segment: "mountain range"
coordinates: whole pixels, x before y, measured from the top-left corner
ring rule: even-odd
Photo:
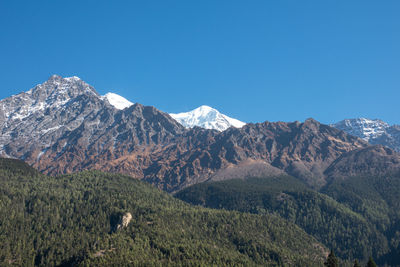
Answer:
[[[391,125],[379,119],[356,118],[352,119],[346,119],[329,125],[331,126],[344,131],[351,135],[356,136],[372,144],[378,144],[386,146],[400,153],[400,125]],[[230,117],[209,106],[203,105],[191,111],[178,113],[170,113],[168,114],[185,127],[188,128],[199,127],[207,129],[214,129],[222,132],[230,127],[242,128],[246,123]],[[130,107],[134,104],[125,98],[114,93],[108,93],[101,98],[105,99],[117,109],[122,109]]]
[[[245,125],[245,123],[233,118],[227,116],[221,113],[217,110],[211,107],[203,105],[191,111],[178,113],[169,113],[169,115],[185,127],[188,128],[199,127],[207,129],[214,129],[219,131],[223,131],[233,126],[233,127],[240,128]],[[108,93],[101,98],[107,101],[113,106],[121,110],[127,108],[135,104],[125,98],[114,93]]]
[[[22,159],[42,172],[53,175],[73,172],[85,169],[98,169],[106,171],[127,174],[133,177],[145,180],[166,191],[173,192],[198,182],[222,180],[238,176],[248,176],[273,175],[285,173],[292,175],[314,188],[321,187],[343,172],[343,165],[352,166],[349,172],[355,175],[365,170],[360,167],[372,160],[373,164],[368,164],[369,170],[395,170],[398,166],[399,155],[390,149],[379,147],[371,147],[366,141],[347,133],[349,129],[339,130],[341,124],[333,125],[337,128],[309,119],[304,122],[270,122],[245,124],[220,113],[214,109],[204,106],[187,113],[169,114],[152,107],[131,102],[115,94],[99,95],[94,88],[77,77],[64,78],[54,75],[47,81],[27,91],[0,101],[0,156]],[[350,158],[360,160],[350,165],[342,163]],[[381,160],[374,160],[377,156]]]
[[[145,233],[143,241],[152,238],[144,262],[156,253],[162,261],[173,255],[197,254],[198,248],[189,245],[175,249],[176,244],[190,244],[191,236],[179,231],[187,226],[178,227],[170,237],[175,241],[166,244],[164,222],[171,222],[170,216],[163,216],[174,206],[173,225],[188,221],[195,222],[198,245],[206,241],[209,256],[216,247],[204,236],[208,229],[223,229],[218,245],[227,245],[233,254],[228,258],[242,257],[243,262],[255,262],[262,265],[266,262],[303,262],[315,256],[319,264],[326,253],[325,248],[333,248],[344,261],[358,259],[364,262],[372,255],[383,265],[399,266],[400,236],[399,190],[400,180],[399,128],[379,120],[351,119],[327,125],[310,118],[302,122],[280,122],[244,123],[229,117],[210,107],[203,106],[188,112],[169,114],[154,107],[132,102],[114,93],[100,94],[91,86],[77,77],[64,78],[53,74],[47,81],[29,90],[0,101],[0,157],[15,159],[0,159],[0,167],[3,196],[0,212],[7,213],[9,202],[18,212],[18,216],[27,216],[33,221],[41,221],[45,229],[29,223],[19,230],[14,227],[18,218],[0,223],[3,241],[8,247],[1,250],[0,262],[16,261],[36,265],[52,262],[56,265],[64,261],[100,263],[102,260],[90,255],[109,254],[109,263],[119,262],[119,255],[135,260],[131,255],[131,248],[142,250],[147,245],[136,245],[136,234]],[[59,248],[44,243],[42,236],[49,232],[53,233],[51,244],[56,244],[67,230],[73,235],[81,234],[81,216],[91,218],[84,228],[91,243],[75,249],[71,240],[64,242],[69,251],[64,255]],[[267,249],[255,228],[261,219],[267,218],[278,225],[286,223],[286,227],[270,228],[268,232],[274,243]],[[104,231],[106,227],[114,226],[116,220],[129,210],[135,222],[135,227],[122,234]],[[242,237],[242,227],[231,228],[229,221],[235,221],[238,215],[255,222],[249,229],[251,237]],[[218,215],[212,223],[207,215],[201,220],[201,211],[210,214],[208,209],[183,205],[176,197],[191,204],[217,209],[234,210],[230,212],[209,210]],[[315,240],[308,248],[306,258],[296,254],[296,259],[286,258],[292,251],[298,251],[301,240]],[[101,230],[102,244],[97,246],[97,233],[91,226]],[[162,227],[153,232],[151,224],[158,219]],[[155,204],[168,198],[172,206],[162,204],[153,210]],[[162,192],[132,178],[137,178],[167,192]],[[46,203],[51,203],[53,213],[44,213]],[[196,262],[200,259],[179,258],[184,262]],[[14,231],[19,240],[7,241]],[[108,238],[115,238],[116,247],[108,243]],[[58,219],[66,224],[64,230],[60,230]],[[127,237],[135,239],[128,245],[123,245]],[[294,242],[290,249],[285,250],[286,242]],[[29,231],[33,239],[24,244]],[[53,209],[62,202],[62,210]],[[94,212],[100,204],[103,212]],[[24,200],[14,198],[14,191]],[[75,216],[69,215],[73,210],[80,213]],[[19,259],[14,254],[29,255]],[[112,254],[114,248],[118,249],[118,254]],[[92,201],[89,210],[86,201]],[[225,261],[214,254],[216,260]],[[254,216],[242,215],[254,212]],[[43,201],[37,202],[38,194]],[[112,191],[113,197],[107,195]]]

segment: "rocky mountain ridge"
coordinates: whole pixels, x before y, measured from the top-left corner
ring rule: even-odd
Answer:
[[[199,127],[207,129],[212,129],[220,131],[223,131],[231,127],[241,128],[245,123],[233,118],[227,116],[221,113],[217,110],[211,107],[203,105],[191,111],[178,113],[170,113],[168,114],[185,127],[188,128]],[[110,92],[101,97],[101,98],[109,103],[117,109],[122,110],[131,106],[135,104],[120,95]]]
[[[168,114],[149,106],[144,106],[138,103],[122,109],[117,109],[96,92],[94,88],[77,78],[63,78],[59,76],[52,76],[49,80],[27,92],[0,101],[0,123],[2,134],[0,142],[0,155],[22,159],[45,173],[55,175],[87,169],[99,169],[105,171],[128,174],[135,178],[143,179],[166,191],[173,192],[190,185],[210,180],[230,179],[234,174],[243,176],[265,176],[282,173],[287,173],[296,177],[312,187],[318,188],[326,184],[340,168],[327,173],[336,160],[355,150],[362,154],[370,147],[367,142],[337,129],[310,119],[303,122],[270,122],[247,124],[240,128],[231,127],[223,131],[204,129],[199,127],[185,128]],[[390,169],[396,169],[398,164],[386,155],[398,155],[389,149],[385,149],[376,154],[383,159],[382,165]],[[356,174],[360,171],[356,163],[350,172]],[[365,161],[369,157],[357,157]]]
[[[383,145],[395,150],[395,151],[400,152],[400,125],[390,125],[382,120],[376,119],[373,120],[364,118],[356,118],[354,119],[346,119],[331,125],[333,127],[337,128],[346,132],[352,135],[359,137],[363,139],[371,144],[378,145]]]
[[[30,156],[28,154],[36,153],[38,157],[40,152],[48,148],[66,133],[72,131],[81,125],[81,123],[91,117],[97,111],[104,109],[114,109],[111,105],[101,100],[94,88],[76,77],[66,78],[64,79],[59,76],[53,75],[49,80],[42,84],[36,86],[30,90],[0,101],[0,127],[1,131],[0,150],[1,155],[24,159]]]

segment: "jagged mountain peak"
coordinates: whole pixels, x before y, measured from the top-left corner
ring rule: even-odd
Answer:
[[[68,77],[64,78],[58,75],[52,75],[48,80],[43,83],[38,85],[26,92],[16,96],[27,94],[32,98],[34,98],[35,102],[45,102],[49,103],[56,100],[65,101],[68,99],[76,97],[79,95],[85,94],[99,97],[99,95],[94,88],[76,76]]]
[[[217,110],[207,105],[203,105],[189,112],[175,113],[168,114],[174,119],[187,128],[199,127],[207,129],[214,129],[219,131],[223,131],[231,127],[241,128],[245,123],[233,118],[227,116],[221,113]],[[115,93],[110,92],[100,97],[102,100],[107,102],[118,110],[122,110],[131,107],[134,103],[119,95]],[[55,75],[50,78],[53,80],[59,81],[63,79],[67,79],[69,81],[82,81],[77,77],[63,78],[59,76]]]
[[[188,128],[192,128],[196,126],[201,127],[207,129],[214,129],[219,131],[223,131],[233,126],[233,127],[240,128],[245,125],[245,123],[233,118],[231,118],[221,113],[217,110],[213,108],[206,105],[203,105],[193,110],[188,112],[176,113],[169,113],[172,117],[184,126]]]
[[[8,121],[18,120],[22,120],[36,113],[42,113],[49,109],[59,108],[65,105],[73,99],[81,95],[85,95],[89,97],[94,97],[98,98],[99,96],[95,89],[76,76],[65,78],[58,75],[52,75],[48,80],[27,91],[7,98],[0,101],[0,118],[3,114],[3,120],[7,119]]]
[[[79,82],[87,84],[85,82],[80,78],[78,76],[64,77],[61,76],[56,74],[52,74],[48,79],[48,80],[41,84],[52,84],[69,83],[79,83]]]
[[[118,110],[109,99],[124,99],[113,93],[102,97],[89,85],[76,77],[65,78],[56,75],[27,92],[0,101],[0,155],[22,159],[47,173],[56,174],[91,168],[130,174],[134,177],[144,179],[169,191],[174,191],[194,183],[201,182],[216,176],[216,172],[242,164],[248,169],[257,169],[257,173],[282,171],[299,178],[311,186],[318,188],[327,182],[324,172],[332,162],[345,153],[369,146],[365,141],[308,118],[305,122],[268,122],[245,125],[241,122],[222,114],[214,108],[204,105],[189,112],[169,115],[150,106],[125,102],[128,107]],[[248,159],[255,160],[256,164],[248,164]],[[393,132],[387,132],[393,137],[397,128],[393,128]],[[225,176],[232,172],[228,171],[220,175]],[[202,127],[215,130],[200,129],[196,126]],[[383,167],[387,160],[382,160]],[[338,169],[343,165],[337,163]]]
[[[368,141],[373,138],[375,138],[383,134],[384,134],[386,127],[387,129],[390,125],[383,121],[378,119],[358,118],[353,119],[346,119],[338,122],[332,125],[332,126],[347,132],[350,134],[354,135]]]
[[[64,78],[58,75],[52,75],[48,80],[27,91],[4,99],[0,101],[0,130],[2,134],[0,137],[0,155],[14,157],[22,159],[27,159],[30,154],[40,152],[38,157],[66,132],[72,131],[81,125],[90,116],[99,111],[111,106],[104,103],[94,88],[76,76]]]
[[[388,147],[393,149],[398,152],[400,152],[400,125],[391,125],[379,119],[357,118],[353,119],[347,119],[343,120],[331,125],[332,126],[348,133],[349,134],[359,137],[372,144],[380,144]]]
[[[311,118],[307,118],[304,122],[304,123],[309,124],[316,124],[320,125],[320,122],[319,122],[313,118],[309,117]]]

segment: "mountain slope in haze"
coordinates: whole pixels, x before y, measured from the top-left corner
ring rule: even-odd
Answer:
[[[313,238],[296,226],[274,215],[254,215],[236,212],[222,211],[193,207],[168,195],[142,182],[123,175],[115,175],[91,171],[55,177],[44,176],[20,161],[0,158],[0,265],[35,266],[152,266],[188,265],[193,266],[208,265],[283,266],[321,266],[327,252],[325,248]],[[132,219],[126,227],[116,231],[115,224],[128,212],[132,215]]]
[[[390,125],[387,123],[377,119],[373,120],[364,118],[357,118],[355,119],[347,119],[331,125],[352,135],[359,137],[372,144],[383,145],[393,149],[398,152],[400,152],[400,125]]]
[[[179,122],[184,126],[188,128],[192,128],[196,126],[201,127],[207,129],[214,129],[219,131],[223,131],[231,127],[242,128],[245,124],[245,123],[233,118],[231,118],[225,115],[220,113],[219,111],[208,106],[203,105],[193,110],[188,112],[178,113],[177,114],[171,113],[170,114],[173,118]]]

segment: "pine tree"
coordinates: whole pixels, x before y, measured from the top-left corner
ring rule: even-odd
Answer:
[[[367,267],[377,267],[377,266],[372,257],[370,257],[368,263],[367,262]]]
[[[357,260],[355,260],[354,263],[353,267],[361,267]]]
[[[339,267],[339,263],[337,258],[334,253],[332,249],[325,263],[324,264],[325,266],[330,267]]]

